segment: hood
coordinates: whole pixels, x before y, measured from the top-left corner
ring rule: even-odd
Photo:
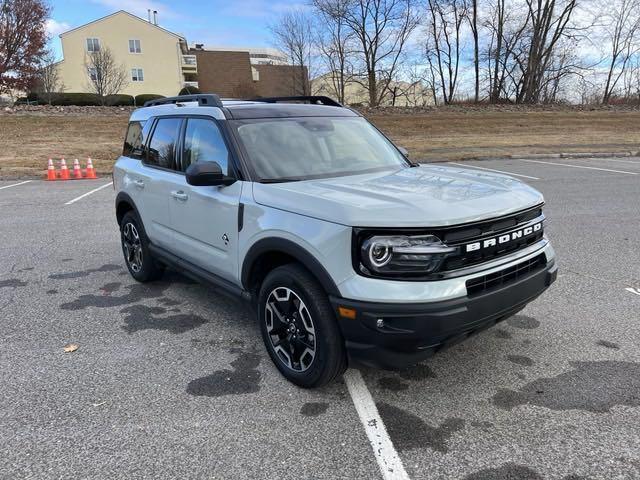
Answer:
[[[315,180],[269,184],[255,183],[253,189],[255,201],[260,204],[344,225],[364,227],[430,227],[454,225],[498,217],[543,203],[543,197],[539,192],[518,180],[508,176],[455,167],[432,165],[423,165],[415,168],[404,168],[398,171]]]

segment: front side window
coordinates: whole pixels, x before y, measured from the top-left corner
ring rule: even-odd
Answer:
[[[299,118],[238,120],[233,122],[255,172],[262,181],[277,181],[298,180],[353,175],[408,167],[409,163],[391,143],[365,119],[349,117],[301,117]]]
[[[174,170],[179,170],[176,155],[176,147],[182,121],[180,118],[160,118],[157,122],[150,141],[146,162],[151,165]]]
[[[140,40],[129,40],[129,52],[132,53],[141,53],[141,44]]]
[[[229,154],[220,130],[212,120],[195,118],[187,119],[187,125],[185,133],[184,146],[182,158],[182,171],[185,171],[191,164],[203,162],[217,162],[221,167],[223,174],[228,175],[228,160]]]
[[[131,71],[131,80],[134,82],[140,82],[144,81],[144,74],[143,69],[139,68],[133,68]]]
[[[87,52],[98,52],[100,49],[100,43],[98,38],[87,38],[86,41]]]

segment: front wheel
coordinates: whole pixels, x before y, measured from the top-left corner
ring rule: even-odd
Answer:
[[[302,266],[291,264],[276,268],[268,274],[261,287],[258,302],[258,313],[262,335],[268,352],[279,371],[292,383],[305,388],[313,388],[327,384],[345,371],[347,365],[344,342],[326,293],[314,278]]]

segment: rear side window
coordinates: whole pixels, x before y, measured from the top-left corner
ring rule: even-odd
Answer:
[[[177,153],[176,148],[178,141],[182,119],[178,118],[160,118],[157,122],[150,141],[149,146],[146,163],[151,165],[174,170],[179,170],[177,162]]]
[[[144,148],[148,134],[149,127],[151,122],[145,122],[135,121],[129,123],[128,129],[126,134],[123,151],[123,156],[125,156],[136,159],[142,159],[144,155]],[[144,127],[146,123],[147,128]]]
[[[228,175],[228,160],[229,154],[220,130],[214,121],[206,119],[194,118],[190,118],[187,122],[182,159],[182,171],[185,171],[192,164],[206,162],[217,162],[221,167],[223,174]]]

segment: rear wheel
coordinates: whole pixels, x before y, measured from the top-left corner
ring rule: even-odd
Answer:
[[[161,277],[163,272],[163,268],[153,257],[149,249],[149,241],[138,217],[134,212],[128,212],[123,217],[120,225],[122,249],[127,267],[132,277],[139,282],[147,282],[155,280]]]
[[[263,339],[268,352],[279,371],[290,381],[302,387],[311,388],[325,385],[344,372],[346,368],[346,357],[343,339],[338,328],[333,310],[321,285],[302,266],[291,264],[276,268],[268,274],[261,287],[258,302],[258,313]]]

